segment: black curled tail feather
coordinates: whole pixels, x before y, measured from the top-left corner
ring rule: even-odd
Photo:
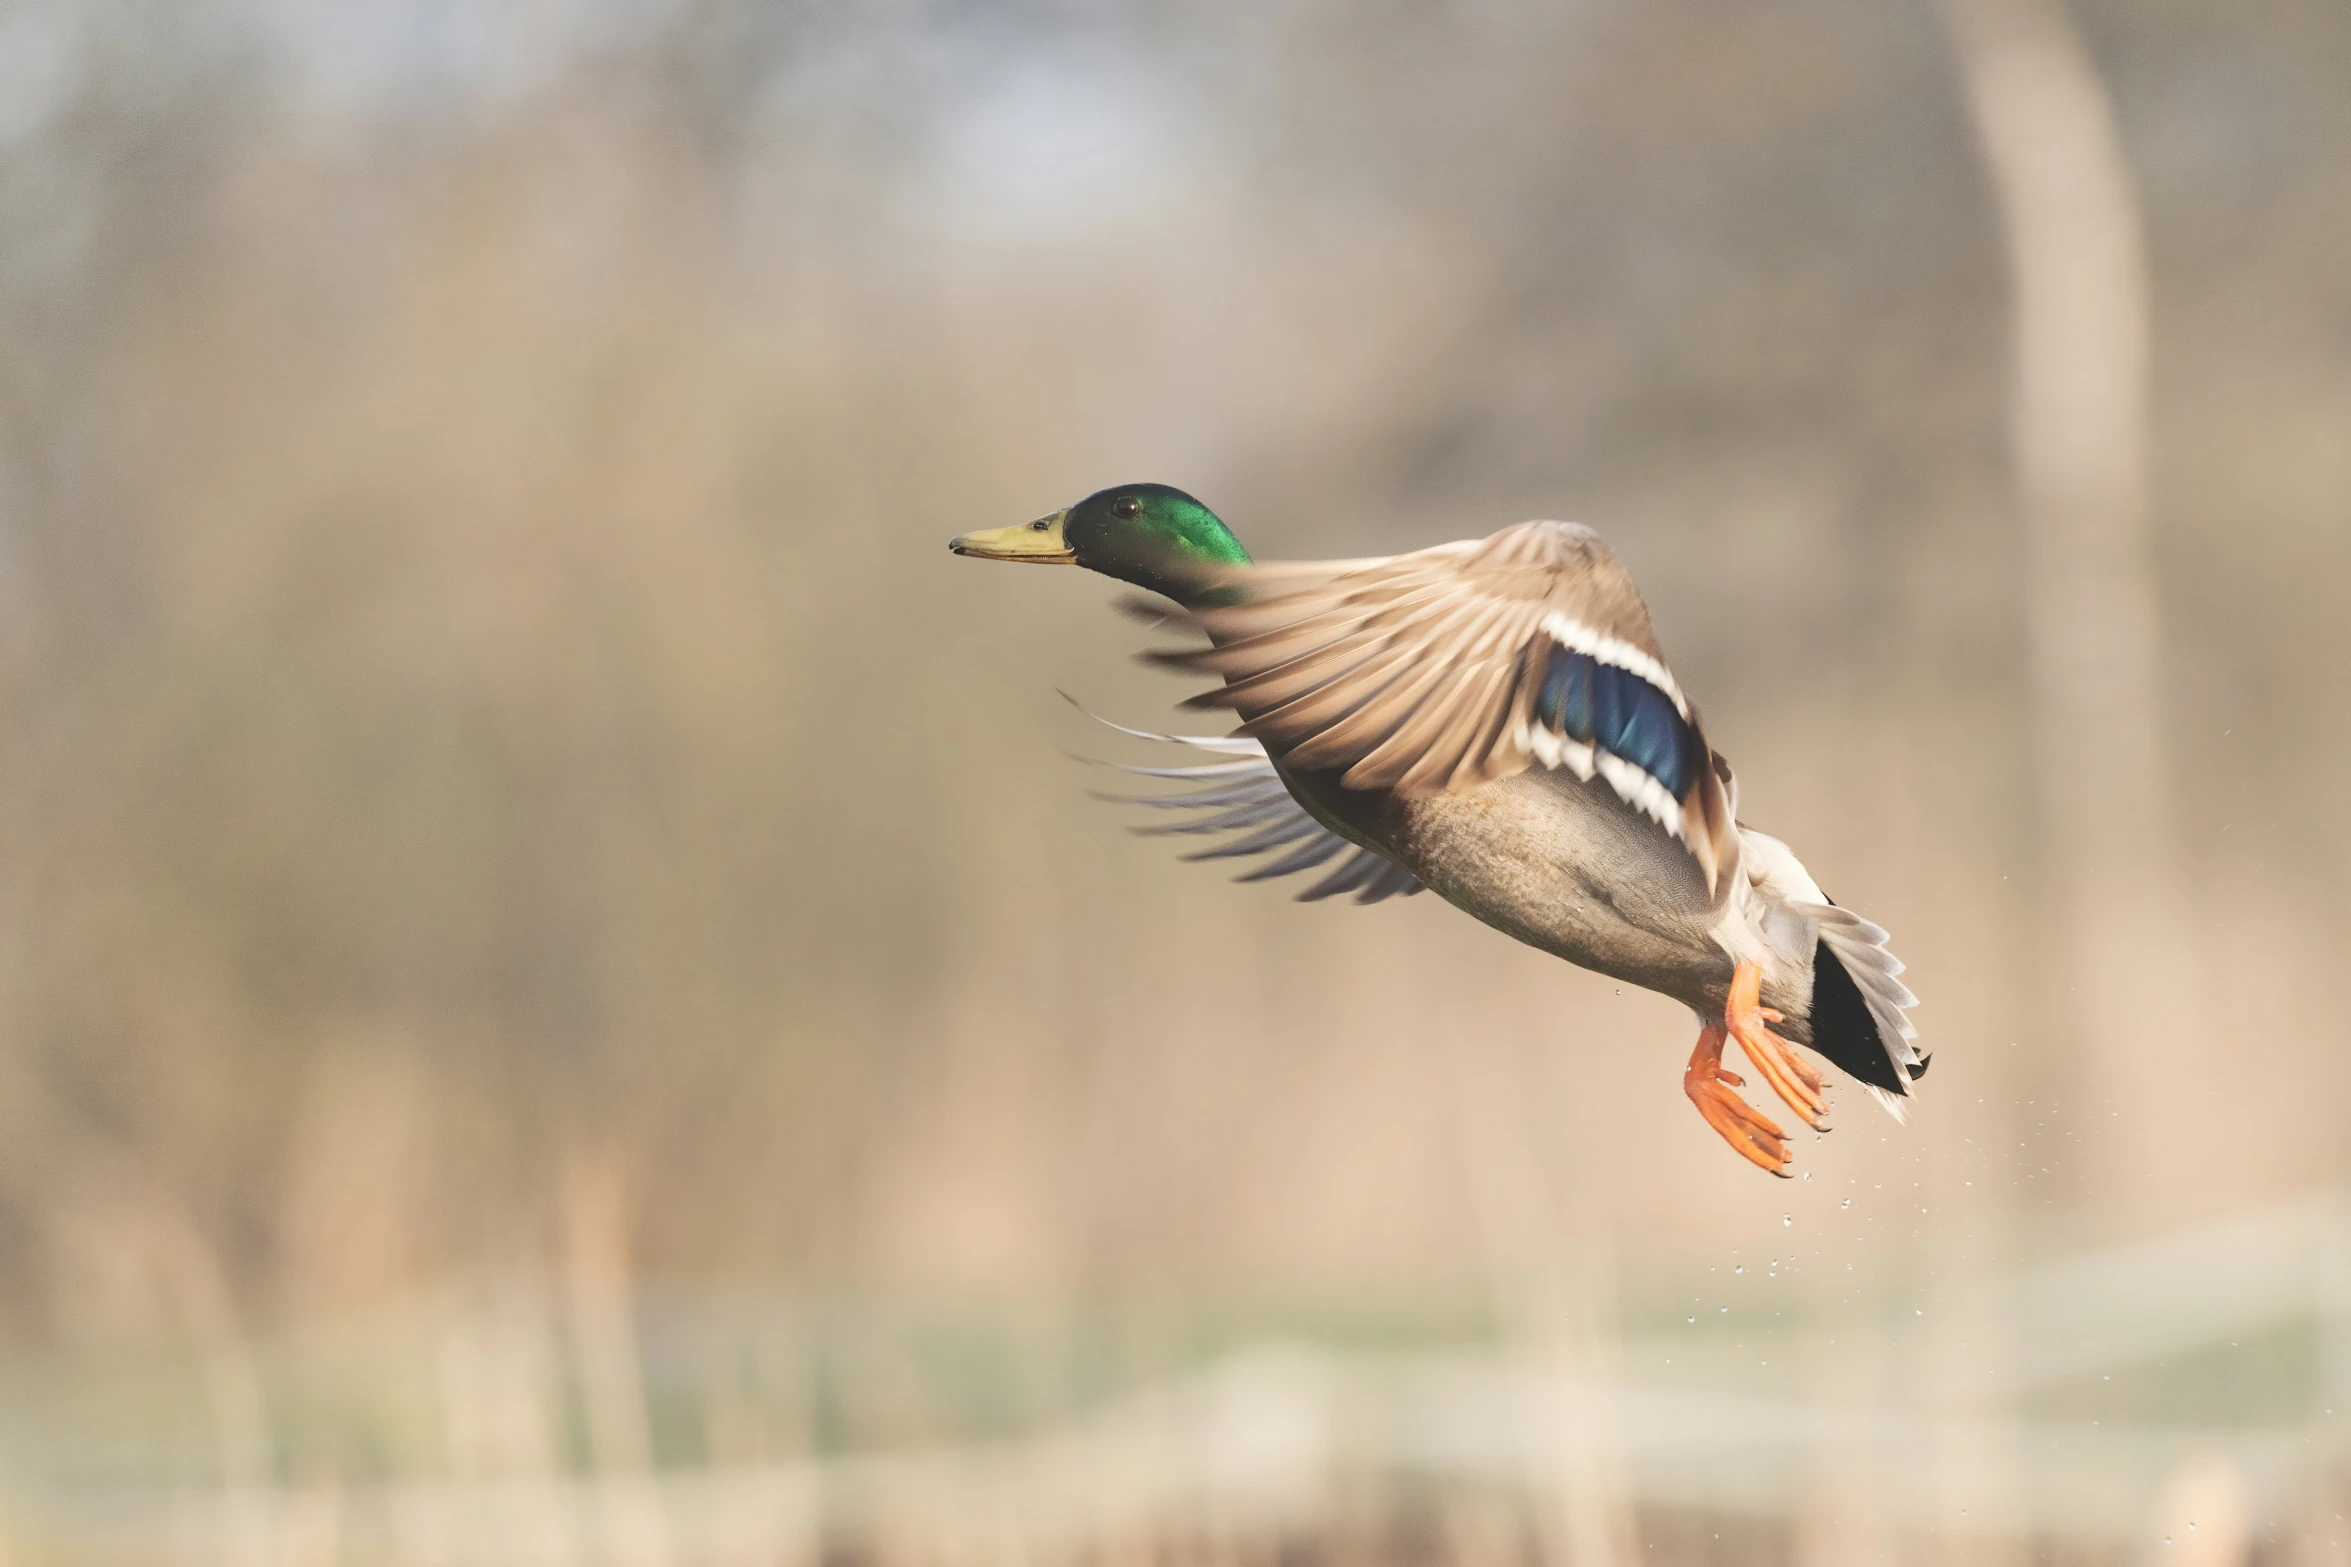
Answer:
[[[1886,932],[1871,923],[1832,905],[1808,910],[1818,921],[1809,1022],[1813,1048],[1856,1080],[1878,1091],[1891,1110],[1893,1099],[1909,1096],[1911,1083],[1924,1075],[1929,1058],[1915,1045],[1916,1032],[1905,1013],[1917,1000],[1899,978],[1903,965],[1886,947]]]
[[[1903,1074],[1896,1069],[1875,1020],[1857,985],[1825,941],[1815,943],[1810,1024],[1812,1048],[1853,1078],[1894,1094],[1906,1095],[1909,1087]]]

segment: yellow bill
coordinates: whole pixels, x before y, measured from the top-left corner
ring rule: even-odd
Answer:
[[[1076,556],[1063,535],[1068,513],[1066,509],[1021,526],[975,531],[950,540],[950,549],[955,554],[985,559],[1036,564],[1073,564]]]

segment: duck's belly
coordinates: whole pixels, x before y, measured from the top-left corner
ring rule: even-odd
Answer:
[[[1305,779],[1316,807],[1345,818],[1354,835],[1392,854],[1440,896],[1498,930],[1571,962],[1709,1010],[1719,1010],[1733,971],[1732,958],[1707,934],[1717,917],[1696,861],[1655,823],[1623,804],[1604,781],[1581,782],[1568,772],[1532,769],[1489,785],[1402,801],[1382,797],[1374,808],[1362,795]]]

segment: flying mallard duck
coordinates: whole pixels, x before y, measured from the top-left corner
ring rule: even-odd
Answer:
[[[1736,781],[1662,657],[1639,591],[1594,531],[1547,520],[1388,558],[1257,564],[1206,505],[1166,485],[1113,487],[1025,526],[969,533],[950,542],[956,555],[1085,567],[1164,596],[1209,640],[1206,648],[1150,655],[1155,663],[1222,676],[1224,684],[1186,705],[1234,709],[1242,732],[1229,738],[1135,734],[1219,754],[1209,765],[1129,770],[1199,786],[1141,803],[1214,813],[1162,832],[1250,831],[1193,858],[1285,851],[1241,880],[1291,875],[1348,856],[1301,898],[1350,893],[1363,903],[1427,889],[1521,942],[1691,1006],[1701,1025],[1683,1087],[1709,1125],[1749,1161],[1784,1177],[1792,1158],[1781,1129],[1733,1092],[1743,1081],[1721,1062],[1734,1037],[1758,1074],[1809,1126],[1826,1130],[1823,1079],[1792,1047],[1805,1044],[1860,1082],[1895,1115],[1927,1065],[1904,1011],[1915,1004],[1881,928],[1832,903],[1784,843],[1736,822]]]

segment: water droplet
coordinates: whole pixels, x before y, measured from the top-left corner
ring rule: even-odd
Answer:
[[[1813,1180],[1813,1176],[1812,1172],[1808,1171],[1803,1174],[1803,1180],[1808,1183]]]
[[[1743,1263],[1735,1266],[1733,1270],[1735,1274],[1742,1274],[1745,1272]]]
[[[1792,1215],[1788,1214],[1783,1214],[1783,1227],[1792,1227]]]
[[[1694,1315],[1687,1318],[1688,1323],[1694,1324],[1696,1319]]]
[[[1840,1204],[1840,1209],[1850,1209],[1852,1199],[1848,1198],[1843,1200]]]

